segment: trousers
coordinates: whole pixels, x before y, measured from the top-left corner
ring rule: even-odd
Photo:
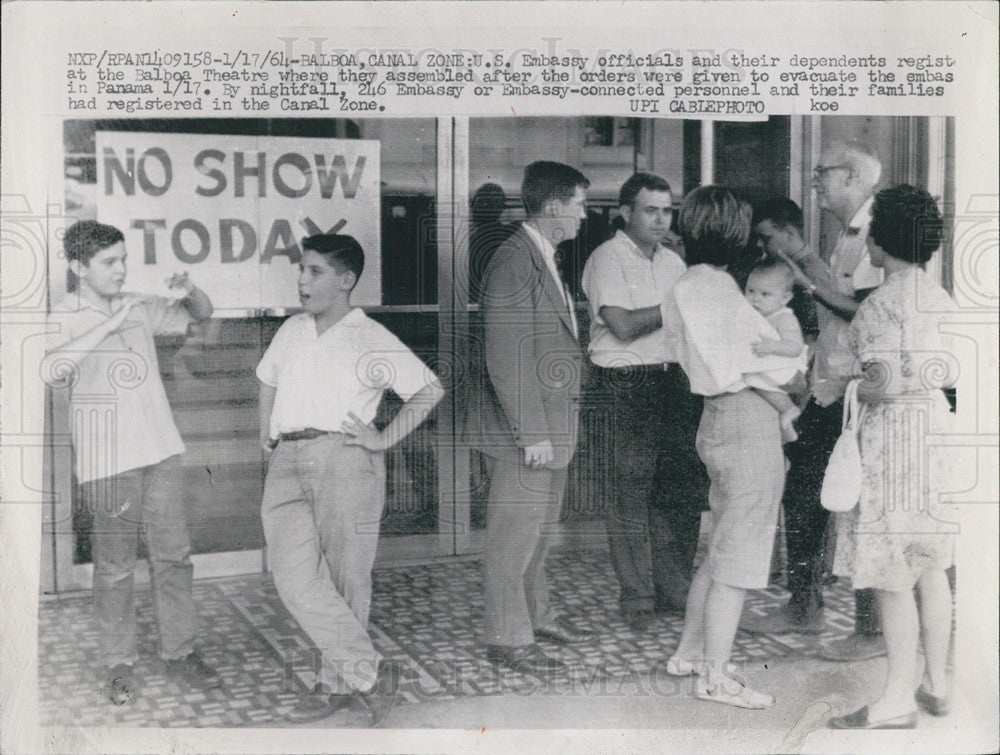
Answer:
[[[137,661],[136,638],[137,629],[134,601],[134,574],[140,535],[145,543],[149,558],[154,612],[159,634],[158,653],[163,660],[181,659],[193,650],[197,627],[197,614],[192,595],[193,567],[190,556],[191,547],[184,508],[182,470],[179,456],[175,455],[158,463],[82,484],[83,502],[93,514],[94,602],[100,628],[99,650],[102,663],[108,666]]]
[[[820,496],[826,466],[841,431],[843,407],[843,400],[824,407],[810,399],[797,422],[799,440],[786,446],[786,455],[790,463],[783,497],[788,565],[788,587],[791,593],[789,607],[796,619],[807,623],[823,609],[824,539],[830,513],[820,505]],[[874,590],[855,591],[856,633],[872,636],[881,632]]]
[[[702,398],[690,392],[687,379],[679,365],[671,364],[666,371],[643,368],[596,368],[593,398],[602,406],[602,441],[597,441],[610,496],[605,518],[611,557],[620,588],[619,603],[622,611],[651,610],[658,605],[683,606],[688,592],[698,540],[702,509],[707,499],[709,482],[705,466],[697,454],[695,440],[702,407]]]
[[[567,480],[567,469],[532,469],[522,464],[494,458],[487,508],[487,541],[483,563],[485,640],[488,645],[520,646],[534,644],[534,630],[552,622],[556,618],[549,599],[549,589],[544,568],[552,537],[555,533]]]
[[[347,435],[327,434],[311,440],[281,441],[271,455],[264,488],[261,514],[269,564],[280,599],[320,652],[319,680],[338,694],[370,690],[375,682],[380,658],[367,632],[372,590],[371,577],[385,497],[384,455],[345,442]]]

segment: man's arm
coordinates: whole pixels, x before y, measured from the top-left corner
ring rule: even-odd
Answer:
[[[661,309],[659,305],[631,310],[614,306],[602,306],[598,312],[616,338],[621,341],[630,342],[644,335],[654,332],[662,327],[662,320]]]
[[[549,428],[542,399],[538,363],[541,356],[537,351],[536,312],[533,297],[537,284],[529,257],[521,250],[505,245],[498,250],[490,267],[483,302],[485,356],[489,379],[519,447],[525,448],[549,439]]]
[[[816,253],[807,248],[804,253],[793,258],[781,254],[784,260],[791,264],[797,283],[804,286],[822,303],[843,319],[850,321],[871,289],[857,292],[851,297],[836,290],[830,268]]]
[[[270,419],[276,393],[276,387],[261,382],[259,390],[259,435],[261,447],[266,453],[270,453],[273,449],[270,436]]]
[[[342,425],[342,432],[350,437],[345,443],[349,445],[360,445],[372,451],[384,451],[400,442],[419,426],[444,396],[444,390],[439,381],[435,379],[418,391],[405,402],[391,422],[380,432],[373,425],[364,423],[352,412]]]

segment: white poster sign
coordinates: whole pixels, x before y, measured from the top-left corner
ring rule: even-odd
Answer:
[[[366,252],[366,267],[352,298],[356,305],[381,305],[380,224],[380,148],[379,141],[222,135],[98,131],[97,136],[97,220],[118,227],[125,235],[129,266],[127,290],[164,294],[166,279],[176,272],[188,272],[194,282],[210,296],[218,315],[241,314],[254,309],[298,308],[297,278],[302,238],[323,232],[354,235]]]

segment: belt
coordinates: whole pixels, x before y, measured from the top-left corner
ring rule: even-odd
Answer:
[[[313,428],[307,428],[302,430],[279,434],[279,441],[291,441],[312,440],[326,435],[335,434],[331,431],[325,431]]]
[[[677,363],[671,362],[663,363],[637,365],[625,365],[613,367],[606,367],[595,365],[597,369],[619,374],[633,373],[635,374],[662,373],[668,370]]]

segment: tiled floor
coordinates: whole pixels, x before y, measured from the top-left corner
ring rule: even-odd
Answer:
[[[39,615],[41,712],[45,725],[219,726],[282,726],[282,714],[313,681],[314,649],[282,606],[268,574],[198,582],[194,592],[201,616],[203,655],[224,676],[223,688],[206,692],[183,689],[165,677],[155,654],[155,626],[149,592],[137,594],[141,659],[135,670],[141,692],[133,702],[118,708],[105,701],[100,691],[103,680],[96,675],[97,628],[89,594],[42,602]],[[423,565],[376,570],[370,630],[381,654],[405,663],[401,705],[471,696],[585,693],[596,685],[617,685],[625,692],[651,679],[673,651],[681,630],[681,616],[661,616],[647,633],[634,633],[621,621],[616,608],[617,584],[606,552],[553,553],[547,564],[554,600],[563,615],[598,634],[596,642],[573,648],[542,644],[569,664],[571,673],[555,682],[498,670],[485,661],[479,638],[482,627],[482,588],[478,561],[460,559]],[[819,638],[794,635],[754,636],[737,634],[735,662],[815,655]],[[843,581],[827,589],[827,637],[849,633],[853,623],[853,596]],[[783,589],[751,592],[747,601],[750,611],[762,612],[785,598]]]

